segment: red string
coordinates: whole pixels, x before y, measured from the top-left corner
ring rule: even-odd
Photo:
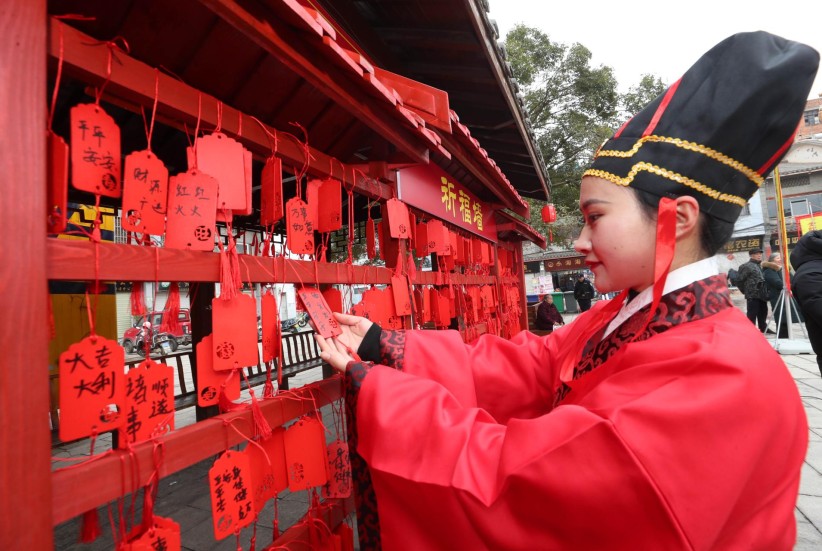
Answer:
[[[52,95],[51,103],[48,116],[47,129],[51,131],[58,93],[61,80],[62,71],[64,56],[64,41],[63,28],[61,24],[59,28],[59,49],[57,70],[54,88]]]
[[[218,100],[217,105],[217,123],[216,127],[214,131],[216,133],[220,132],[222,127],[222,121],[223,105],[222,101]]]
[[[147,149],[151,151],[151,145],[154,125],[156,117],[156,112],[158,103],[159,91],[159,70],[155,68],[155,84],[154,101],[151,116],[151,120],[150,124],[147,123],[143,109],[141,105],[141,113],[143,117],[144,126],[147,138]]]
[[[105,45],[108,49],[108,53],[106,69],[106,77],[99,89],[96,89],[95,105],[99,105],[104,89],[110,81],[112,72],[112,58],[122,65],[122,62],[114,54],[114,50],[117,49],[129,54],[130,49],[126,40],[122,36],[118,36],[109,41],[98,42],[87,45]],[[117,41],[121,41],[123,45],[122,49],[117,43]]]

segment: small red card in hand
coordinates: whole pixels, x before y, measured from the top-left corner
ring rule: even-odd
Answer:
[[[302,288],[297,291],[300,301],[313,322],[316,332],[324,338],[330,338],[343,333],[331,310],[321,292],[315,288]]]

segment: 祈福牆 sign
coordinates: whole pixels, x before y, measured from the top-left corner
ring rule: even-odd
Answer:
[[[408,204],[447,222],[497,243],[496,227],[492,209],[484,204],[474,195],[447,173],[436,165],[418,165],[399,170],[398,177],[399,199]]]

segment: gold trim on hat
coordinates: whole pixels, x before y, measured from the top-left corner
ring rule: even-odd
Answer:
[[[649,135],[639,139],[630,150],[624,151],[599,149],[595,157],[608,157],[629,158],[638,152],[645,142],[667,143],[683,149],[703,154],[708,157],[716,161],[726,165],[742,173],[751,181],[759,187],[763,184],[765,180],[760,174],[741,163],[709,147],[685,140],[680,139],[654,135]]]
[[[743,207],[747,204],[747,200],[741,197],[720,192],[694,180],[677,173],[646,162],[640,162],[633,166],[627,176],[623,178],[612,173],[597,169],[588,169],[583,173],[583,177],[588,176],[598,177],[621,186],[630,186],[636,175],[641,171],[649,172],[678,183],[688,187],[716,200],[728,202]]]

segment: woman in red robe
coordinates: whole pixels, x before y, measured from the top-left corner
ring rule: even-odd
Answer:
[[[545,338],[523,331],[509,341],[486,335],[467,345],[456,331],[384,331],[362,318],[338,315],[345,332],[335,340],[320,339],[323,358],[346,375],[352,465],[359,468],[357,503],[361,549],[632,549],[792,549],[796,535],[794,509],[809,430],[798,391],[781,358],[732,302],[714,256],[730,235],[739,212],[790,146],[818,65],[818,54],[806,46],[758,31],[732,36],[706,53],[684,76],[627,123],[601,147],[581,183],[580,206],[586,223],[575,245],[594,274],[601,293],[624,290],[617,298],[600,304]],[[345,350],[357,349],[363,361],[355,361]]]

